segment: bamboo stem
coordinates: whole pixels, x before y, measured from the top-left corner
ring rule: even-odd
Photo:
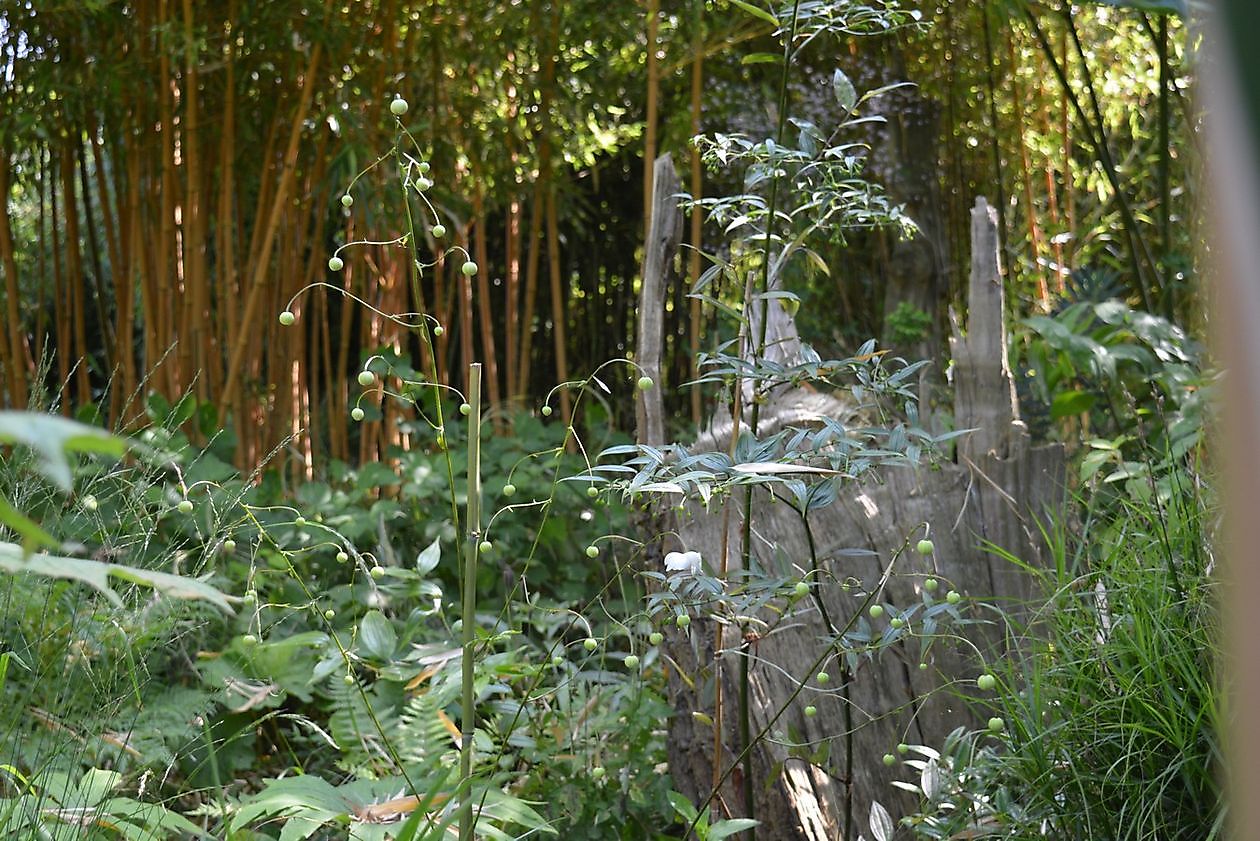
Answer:
[[[468,418],[468,488],[466,512],[467,527],[462,598],[462,691],[461,706],[459,838],[463,841],[473,841],[475,825],[472,812],[472,794],[473,748],[475,725],[474,673],[475,669],[475,622],[477,565],[481,539],[481,507],[480,444],[481,422],[481,363],[473,363],[468,366],[468,382],[467,401],[471,408]]]

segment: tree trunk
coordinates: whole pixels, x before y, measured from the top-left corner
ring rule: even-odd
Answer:
[[[1018,413],[1004,351],[1003,290],[997,256],[996,218],[981,198],[973,212],[970,317],[966,337],[955,337],[955,410],[959,427],[981,429],[959,444],[957,462],[885,471],[882,483],[843,486],[835,503],[809,515],[810,535],[795,512],[757,500],[752,556],[761,569],[790,577],[809,567],[811,538],[820,564],[820,599],[837,627],[861,607],[861,600],[838,584],[846,579],[861,581],[861,591],[874,590],[892,558],[928,526],[936,549],[930,557],[902,550],[881,600],[906,607],[922,601],[921,582],[930,574],[970,599],[994,600],[1016,616],[1034,595],[1030,577],[982,548],[991,543],[1034,565],[1043,562],[1037,520],[1062,509],[1064,457],[1060,446],[1031,447]],[[938,643],[925,653],[901,643],[858,665],[851,675],[843,662],[824,661],[822,668],[840,679],[825,690],[812,677],[830,631],[816,610],[805,610],[774,632],[748,645],[734,629],[715,634],[710,622],[697,620],[686,634],[675,632],[665,642],[671,662],[670,695],[675,707],[669,737],[670,768],[679,790],[699,803],[709,797],[713,775],[713,733],[697,713],[712,716],[715,635],[723,695],[738,698],[740,663],[747,655],[751,734],[765,734],[750,755],[759,839],[855,839],[866,830],[872,802],[884,803],[895,818],[914,802],[891,783],[907,775],[903,766],[886,767],[879,758],[900,742],[938,746],[954,727],[975,724],[988,713],[963,708],[943,686],[978,675],[980,664],[963,652]],[[681,544],[709,559],[719,559],[723,545],[740,546],[743,507],[732,501],[732,511],[691,504],[676,526]],[[843,418],[855,412],[845,401],[797,388],[763,408],[760,431],[763,437],[786,425],[805,426],[811,415]],[[962,632],[986,657],[1000,652],[1003,628],[975,625]],[[723,770],[734,764],[738,722],[728,713],[722,728]],[[732,427],[716,426],[691,449],[692,453],[726,449]],[[737,815],[739,785],[733,772],[715,801],[725,812]],[[818,708],[814,718],[802,714],[806,703]],[[805,697],[788,702],[803,682]],[[810,744],[808,754],[788,744]]]

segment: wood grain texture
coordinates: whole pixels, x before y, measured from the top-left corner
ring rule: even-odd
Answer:
[[[959,444],[955,460],[882,472],[880,482],[844,486],[835,503],[809,516],[822,576],[821,598],[833,623],[841,628],[862,604],[860,592],[875,587],[890,562],[896,570],[880,600],[904,608],[923,600],[922,582],[928,575],[940,579],[939,598],[953,588],[964,594],[963,617],[980,623],[960,629],[985,658],[999,654],[1008,643],[1005,626],[975,602],[992,603],[1022,621],[1035,594],[1031,577],[986,550],[992,544],[1034,565],[1044,561],[1038,525],[1059,516],[1063,508],[1064,456],[1060,446],[1032,447],[1018,413],[1006,358],[1001,277],[998,271],[996,221],[982,199],[973,214],[973,262],[968,330],[956,338],[955,412],[959,426],[982,428]],[[898,644],[858,667],[848,688],[852,724],[852,781],[846,780],[845,713],[841,690],[842,664],[833,659],[822,666],[834,679],[824,688],[813,679],[817,659],[827,646],[828,629],[815,608],[802,600],[797,616],[751,645],[752,732],[768,732],[752,756],[759,839],[855,839],[867,831],[871,801],[883,802],[896,820],[914,801],[891,785],[894,779],[911,779],[913,772],[899,764],[885,767],[881,758],[901,742],[938,745],[954,727],[978,725],[990,712],[966,707],[957,693],[975,694],[973,681],[983,667],[969,647],[937,644],[925,653],[917,641]],[[708,797],[713,771],[712,732],[691,713],[711,713],[715,628],[701,618],[686,632],[667,635],[671,699],[677,711],[670,724],[669,757],[676,788],[698,802]],[[771,575],[802,575],[809,567],[808,538],[798,514],[760,493],[753,508],[752,559]],[[674,527],[683,547],[700,552],[716,569],[726,527],[728,546],[741,546],[742,508],[704,507],[690,502]],[[781,393],[763,409],[761,435],[826,414],[845,420],[851,409],[837,397],[799,389]],[[741,641],[733,629],[722,634],[719,650],[724,697],[737,698]],[[733,424],[717,420],[691,451],[725,450]],[[734,774],[716,800],[723,815],[740,814]],[[830,744],[826,760],[809,763],[794,746]],[[936,550],[926,558],[912,549],[928,525]],[[724,745],[738,745],[735,715],[724,719]],[[845,788],[852,782],[852,827],[844,833]],[[786,703],[801,682],[808,686],[793,703]],[[815,718],[804,717],[805,705],[818,707]],[[886,618],[873,622],[877,633],[888,627]],[[728,767],[737,758],[728,749],[722,763]],[[738,551],[728,556],[733,570],[740,564]]]

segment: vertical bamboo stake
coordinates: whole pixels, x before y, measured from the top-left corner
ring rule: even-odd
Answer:
[[[528,235],[529,251],[526,268],[525,295],[521,333],[521,348],[518,358],[519,367],[517,377],[519,392],[523,396],[528,392],[531,364],[532,345],[541,241],[541,232],[544,204],[550,194],[552,177],[550,108],[554,85],[560,24],[559,13],[553,9],[549,34],[543,47],[543,21],[538,8],[539,4],[535,3],[534,11],[535,37],[546,56],[543,62],[540,96],[538,131],[538,175],[534,186]]]
[[[10,184],[9,158],[7,152],[0,152],[0,263],[5,275],[6,333],[8,337],[6,351],[8,362],[9,392],[10,405],[15,408],[26,408],[28,401],[25,373],[26,361],[28,354],[25,332],[22,328],[19,309],[19,292],[16,263],[8,207]]]
[[[471,408],[468,418],[468,487],[466,513],[467,535],[464,557],[462,604],[462,687],[460,757],[460,797],[459,836],[462,841],[474,841],[474,827],[471,784],[475,725],[474,681],[475,659],[475,622],[477,565],[481,539],[481,506],[480,447],[481,421],[481,364],[473,363],[468,366],[468,402]]]
[[[477,283],[478,307],[489,404],[492,409],[500,403],[497,360],[493,323],[493,316],[488,279],[489,265],[485,210],[482,188],[478,185],[474,198],[474,246],[475,260],[478,266]]]
[[[558,381],[564,384],[568,379],[568,374],[566,354],[566,333],[563,289],[555,195],[555,187],[553,183],[547,199],[547,245],[552,307],[553,334],[555,353],[556,373]],[[571,426],[572,420],[569,392],[567,387],[561,387],[559,391],[561,417],[566,427]],[[573,447],[572,436],[566,436],[566,448]]]
[[[73,322],[73,350],[69,345],[58,350],[78,361],[75,371],[76,396],[79,406],[86,406],[91,400],[90,382],[88,378],[89,364],[85,315],[86,299],[84,292],[85,279],[82,267],[78,213],[75,200],[74,165],[74,148],[67,142],[61,149],[61,178],[62,184],[66,250],[66,275]]]
[[[50,145],[48,152],[48,174],[51,209],[51,223],[54,282],[54,318],[53,327],[57,361],[58,379],[58,400],[60,411],[65,415],[70,415],[69,392],[71,341],[70,320],[72,315],[68,310],[70,301],[66,286],[60,233],[58,202],[58,180],[54,172],[53,150]]]
[[[703,83],[703,22],[704,0],[693,0],[694,13],[693,56],[691,79],[691,133],[693,137],[699,135],[701,128],[702,89]],[[700,277],[702,238],[703,212],[698,206],[691,209],[690,248],[688,263],[688,275],[693,285]],[[690,354],[688,364],[689,378],[695,380],[698,376],[698,357],[700,348],[702,321],[701,303],[697,298],[689,301]],[[700,200],[703,188],[701,161],[698,147],[693,144],[690,154],[690,191],[693,200]],[[702,419],[701,389],[694,386],[691,390],[691,412],[693,424],[698,427]]]
[[[1020,136],[1018,145],[1020,153],[1021,177],[1026,209],[1030,243],[1037,280],[1038,295],[1043,305],[1048,305],[1049,291],[1044,269],[1040,261],[1042,250],[1042,236],[1037,220],[1037,212],[1032,189],[1030,157],[1027,143],[1023,141],[1026,128],[1023,104],[1023,93],[1018,77],[1018,69],[1013,38],[1008,30],[1006,42],[1011,77],[1012,99],[1017,130]]]
[[[659,0],[647,0],[646,29],[647,46],[646,61],[647,86],[645,128],[645,146],[643,167],[644,237],[650,232],[650,218],[652,210],[652,191],[653,171],[656,155],[658,76],[657,47],[659,22]]]
[[[206,289],[207,257],[204,238],[203,171],[200,130],[199,81],[192,0],[183,0],[185,67],[182,94],[184,113],[181,135],[186,181],[182,220],[185,291],[183,306],[184,329],[180,336],[187,349],[186,358],[190,359],[195,368],[185,376],[195,376],[197,395],[204,399],[207,395],[210,339],[208,298]]]
[[[235,394],[245,356],[249,348],[250,327],[256,316],[261,293],[266,284],[276,231],[288,203],[289,192],[297,160],[302,129],[310,107],[316,82],[315,73],[320,61],[322,45],[318,41],[313,48],[302,82],[301,97],[294,114],[278,187],[266,225],[259,254],[253,258],[250,287],[240,319],[240,329],[229,359],[222,400],[225,405],[230,404]]]

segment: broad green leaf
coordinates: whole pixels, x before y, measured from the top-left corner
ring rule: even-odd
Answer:
[[[686,796],[678,792],[670,790],[667,795],[669,802],[679,816],[689,823],[695,820],[697,813],[696,808]]]
[[[268,781],[262,791],[244,800],[230,824],[234,832],[257,820],[265,818],[288,818],[301,816],[305,825],[310,821],[315,821],[316,826],[348,813],[348,806],[345,800],[334,786],[321,778],[313,775],[301,775]]]
[[[745,818],[739,818],[720,821],[712,826],[706,834],[706,841],[718,841],[729,836],[752,828],[759,825],[759,821]]]
[[[872,801],[869,822],[871,831],[876,841],[891,841],[894,833],[894,828],[892,820],[886,809],[878,801]]]
[[[360,623],[360,641],[363,647],[364,653],[377,659],[386,660],[392,657],[397,646],[397,635],[390,621],[378,610],[371,610],[366,613]]]
[[[838,103],[847,113],[851,113],[857,104],[858,98],[855,87],[843,71],[838,68],[833,71],[833,91]]]
[[[70,452],[96,453],[120,457],[126,452],[127,442],[101,429],[56,416],[30,412],[0,411],[0,444],[23,444],[39,454],[41,472],[62,490],[68,493],[72,487],[71,465],[66,456]]]
[[[98,805],[112,791],[121,785],[123,778],[121,773],[103,769],[93,768],[86,771],[80,781],[74,796],[77,805],[89,807]]]
[[[1055,395],[1051,407],[1051,416],[1055,419],[1078,415],[1088,411],[1093,407],[1097,400],[1098,395],[1078,390],[1070,390]]]
[[[435,538],[431,544],[420,552],[416,560],[416,570],[422,575],[426,574],[434,569],[439,563],[441,554],[440,549],[440,538]]]
[[[215,588],[198,580],[168,573],[90,560],[39,553],[27,555],[18,544],[0,542],[0,570],[15,574],[26,573],[82,581],[97,590],[116,606],[122,606],[122,599],[110,584],[110,578],[116,578],[153,589],[171,598],[207,601],[229,613],[234,612],[226,596]]]
[[[55,548],[59,543],[39,525],[14,508],[8,501],[0,496],[0,523],[7,527],[22,538],[27,548]]]

